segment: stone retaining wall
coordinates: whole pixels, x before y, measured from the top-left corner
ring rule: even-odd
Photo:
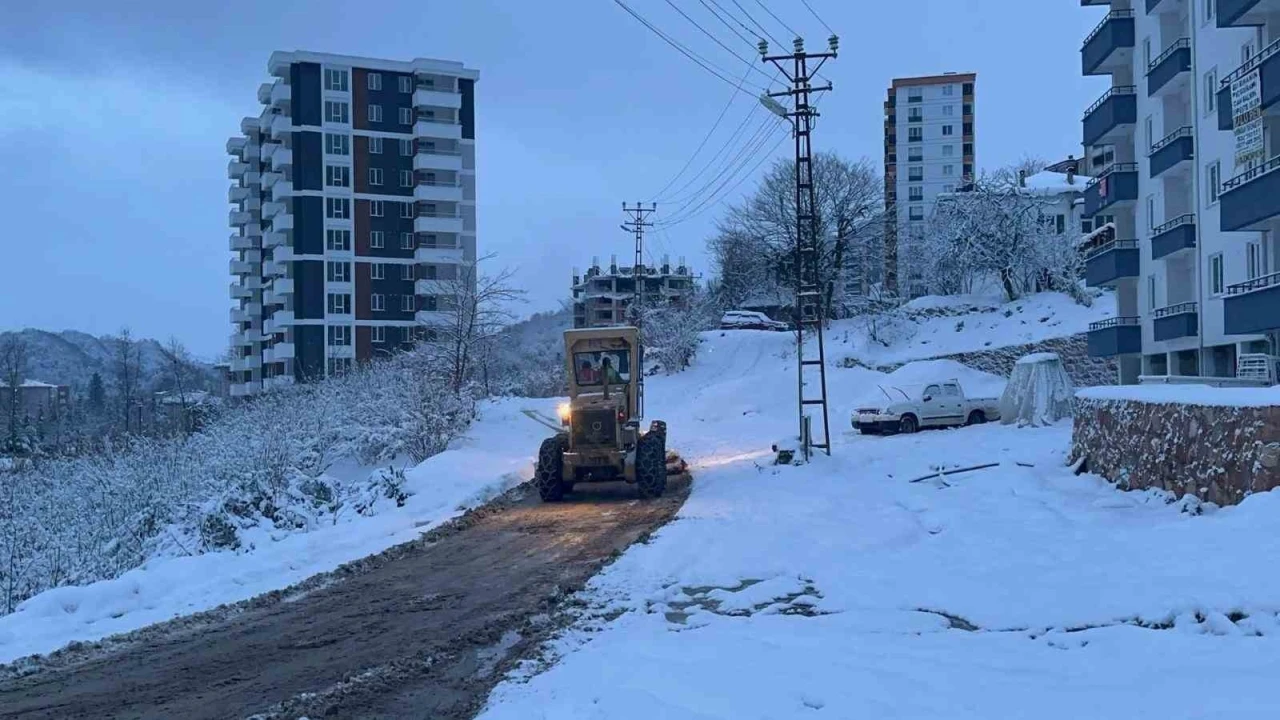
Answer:
[[[1016,360],[1026,355],[1043,352],[1057,353],[1061,358],[1067,371],[1076,387],[1113,385],[1117,383],[1118,369],[1115,358],[1100,358],[1090,357],[1087,350],[1087,337],[1084,333],[1070,336],[1021,345],[978,351],[941,355],[932,359],[949,359],[985,372],[1009,378]],[[874,368],[888,373],[895,370],[904,364],[900,363]]]
[[[1280,485],[1280,406],[1227,407],[1085,398],[1075,398],[1072,451],[1073,459],[1086,458],[1088,470],[1107,478],[1123,489],[1159,488],[1181,496],[1190,495],[1221,505],[1236,504],[1251,493],[1268,491]]]

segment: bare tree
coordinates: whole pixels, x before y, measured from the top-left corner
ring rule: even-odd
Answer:
[[[165,371],[173,392],[176,396],[180,414],[177,420],[179,429],[184,435],[192,432],[194,427],[190,393],[192,387],[193,363],[189,353],[183,344],[175,337],[171,337],[166,345],[160,349],[166,364]]]
[[[525,292],[512,284],[513,270],[505,268],[491,276],[478,274],[480,264],[492,259],[491,255],[480,258],[476,263],[460,265],[454,279],[435,280],[437,292],[432,295],[435,305],[434,318],[423,321],[424,348],[447,373],[451,387],[456,391],[473,378],[485,352],[484,348],[498,339],[505,327],[516,319],[511,306],[524,300]]]
[[[18,447],[21,428],[18,418],[21,414],[21,386],[26,376],[27,356],[28,350],[26,341],[18,332],[5,335],[0,341],[0,370],[8,397],[8,443],[14,448]]]
[[[139,344],[128,327],[122,329],[118,335],[111,339],[113,354],[113,369],[123,422],[123,430],[126,434],[131,431],[133,411],[139,400],[141,365]]]

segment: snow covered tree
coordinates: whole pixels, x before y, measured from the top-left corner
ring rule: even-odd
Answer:
[[[691,364],[701,340],[700,332],[715,328],[719,314],[719,307],[708,293],[696,288],[679,303],[651,304],[641,309],[639,318],[646,361],[655,363],[665,372],[669,374],[683,370]]]
[[[487,256],[474,263],[460,265],[454,279],[433,281],[437,284],[435,319],[427,321],[422,328],[425,339],[422,347],[436,362],[437,366],[447,369],[454,390],[460,390],[465,383],[474,379],[478,364],[485,353],[483,346],[496,341],[505,327],[515,319],[511,306],[524,300],[525,292],[512,284],[513,270],[504,268],[493,275],[479,275],[479,265],[493,257]]]
[[[26,417],[21,407],[22,399],[20,388],[25,379],[27,360],[27,350],[26,341],[17,333],[11,333],[4,336],[0,343],[0,382],[4,383],[7,396],[7,442],[10,452],[16,452],[21,444],[22,430],[20,420]]]
[[[123,422],[123,433],[129,433],[135,424],[133,420],[140,400],[141,388],[141,364],[140,349],[137,341],[132,335],[130,329],[125,327],[111,341],[113,355],[112,367],[115,377],[115,388],[119,405],[120,418]]]

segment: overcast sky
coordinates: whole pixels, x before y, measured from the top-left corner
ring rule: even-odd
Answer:
[[[588,265],[592,256],[630,258],[632,240],[619,229],[621,201],[649,200],[682,168],[735,90],[682,56],[609,0],[428,0],[367,2],[226,0],[217,3],[57,1],[10,4],[0,34],[0,191],[5,221],[0,237],[0,326],[112,332],[126,325],[142,336],[179,338],[202,357],[221,354],[230,335],[225,143],[243,116],[259,114],[256,95],[270,51],[299,49],[402,59],[432,57],[462,61],[482,73],[477,89],[478,239],[481,253],[497,253],[493,265],[516,267],[531,299],[524,311],[551,309],[567,295],[572,267]],[[1080,153],[1080,114],[1105,88],[1105,79],[1080,77],[1079,46],[1102,15],[1073,0],[809,0],[841,37],[841,55],[823,71],[836,88],[824,101],[814,148],[881,162],[883,94],[893,76],[977,71],[977,157],[980,171],[1010,163],[1027,154],[1053,159]],[[735,76],[760,79],[661,0],[627,0],[645,18]],[[720,207],[708,205],[701,214],[655,235],[652,254],[686,255],[698,271],[706,271],[704,245]],[[820,50],[828,34],[798,0],[763,0],[771,10]],[[699,0],[670,0],[746,58],[750,48],[709,15]],[[742,95],[687,176],[693,174],[739,123],[755,101]],[[783,42],[791,35],[762,9],[759,0],[738,1]],[[726,196],[732,201],[752,187],[750,178]],[[774,155],[790,154],[783,142]]]

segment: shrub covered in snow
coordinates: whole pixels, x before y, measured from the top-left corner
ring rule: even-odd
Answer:
[[[347,375],[265,396],[223,415],[187,438],[129,438],[100,454],[19,464],[0,476],[0,611],[9,612],[25,598],[48,588],[114,577],[154,556],[245,548],[264,532],[273,536],[312,529],[349,513],[370,514],[382,503],[397,504],[404,500],[396,469],[438,453],[463,432],[475,413],[474,399],[468,390],[454,392],[448,379],[437,376],[420,356],[410,354],[355,370]],[[392,468],[359,481],[345,482],[326,472],[344,457]]]

